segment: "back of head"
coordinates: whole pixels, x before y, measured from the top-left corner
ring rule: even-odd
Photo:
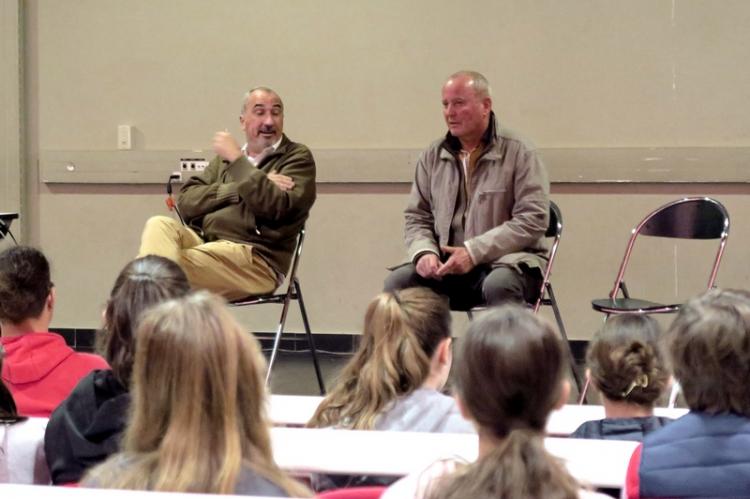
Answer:
[[[466,409],[479,426],[496,437],[503,438],[515,429],[527,429],[543,433],[550,413],[561,398],[566,360],[561,343],[551,326],[526,309],[515,306],[504,306],[491,311],[479,319],[472,322],[465,337],[461,342],[455,366],[455,377],[456,389]]]
[[[39,317],[43,310],[52,286],[49,263],[43,254],[37,249],[25,246],[14,246],[0,253],[0,321],[17,324],[31,318]]]
[[[156,255],[149,255],[134,260],[127,264],[117,277],[104,313],[104,326],[97,338],[98,349],[108,362],[118,380],[125,386],[129,385],[135,350],[134,333],[141,315],[147,309],[172,298],[183,296],[189,292],[190,288],[187,278],[181,268],[171,260]]]
[[[137,345],[133,374],[131,418],[123,441],[123,449],[134,465],[113,477],[103,477],[108,486],[156,490],[225,493],[233,493],[244,462],[257,472],[283,486],[287,482],[272,460],[269,435],[265,414],[264,360],[256,340],[239,326],[221,299],[204,291],[164,303],[145,313],[136,333]]]
[[[493,443],[493,449],[456,474],[437,481],[431,488],[430,498],[483,497],[546,497],[573,498],[578,496],[578,486],[562,465],[544,449],[543,436],[548,416],[567,392],[564,377],[566,358],[562,344],[551,326],[528,310],[517,306],[502,306],[473,321],[461,343],[455,365],[455,383],[459,400],[478,428],[480,439]]]
[[[675,376],[680,383],[687,403],[691,410],[714,413],[731,412],[750,418],[750,393],[747,388],[747,381],[750,377],[750,294],[744,291],[712,289],[682,306],[677,316],[668,331],[668,344]]]
[[[610,317],[596,334],[587,352],[587,362],[594,384],[608,400],[623,401],[651,408],[666,388],[670,376],[660,344],[661,329],[657,321],[647,315],[633,314],[624,314]]]
[[[373,299],[366,311],[364,329],[357,352],[343,370],[335,387],[320,405],[308,425],[319,427],[341,425],[356,429],[372,429],[379,414],[389,402],[418,388],[424,383],[430,373],[430,361],[440,342],[451,337],[451,318],[448,303],[444,298],[425,288],[411,288],[398,291],[381,293]]]

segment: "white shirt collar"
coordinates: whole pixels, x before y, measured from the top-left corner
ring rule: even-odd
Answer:
[[[253,165],[257,167],[261,160],[268,154],[272,152],[276,151],[280,144],[283,139],[283,134],[277,142],[265,149],[255,158],[251,156],[247,153],[247,143],[244,144],[241,149],[242,153],[245,154],[248,159]]]

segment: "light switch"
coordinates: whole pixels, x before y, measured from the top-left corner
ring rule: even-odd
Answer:
[[[129,125],[119,125],[117,131],[118,131],[117,138],[117,148],[120,150],[132,150],[132,127]]]

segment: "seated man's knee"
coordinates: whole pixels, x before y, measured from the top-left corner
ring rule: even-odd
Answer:
[[[144,226],[144,231],[153,230],[160,230],[166,227],[174,227],[179,224],[176,220],[171,217],[160,215],[149,217]]]
[[[392,270],[385,280],[383,290],[387,292],[417,286],[416,279],[417,275],[414,264],[407,264]]]
[[[492,271],[484,280],[482,284],[482,293],[486,304],[492,306],[498,305],[509,302],[522,303],[524,300],[524,276],[512,268],[500,267]]]

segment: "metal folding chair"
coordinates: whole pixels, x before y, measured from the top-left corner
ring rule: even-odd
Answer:
[[[13,220],[17,220],[19,216],[17,212],[6,212],[4,213],[0,213],[0,240],[4,239],[6,235],[10,235],[11,238],[16,245],[18,243],[10,230],[10,226]]]
[[[642,235],[655,237],[704,240],[719,239],[719,246],[712,264],[707,286],[708,289],[713,288],[728,237],[730,224],[729,214],[723,205],[716,200],[706,197],[690,197],[667,203],[649,214],[633,229],[613,287],[608,298],[591,300],[593,309],[608,315],[613,314],[630,313],[649,314],[678,312],[681,303],[662,303],[631,297],[624,279],[625,273],[637,238]],[[617,297],[621,291],[623,297]]]
[[[548,262],[544,272],[543,279],[538,298],[533,304],[528,304],[536,314],[542,306],[551,306],[560,334],[568,349],[570,358],[571,371],[579,393],[583,385],[580,376],[575,368],[575,360],[561,315],[550,279],[555,259],[562,235],[563,229],[563,221],[561,212],[559,208],[554,202],[550,200],[550,205],[549,224],[544,236],[553,240],[548,255]],[[470,320],[473,318],[473,312],[486,308],[482,306],[473,308],[467,312]]]
[[[719,245],[710,272],[707,289],[713,288],[728,237],[730,224],[729,214],[723,205],[716,200],[706,197],[689,197],[670,202],[660,207],[649,214],[633,229],[613,287],[608,298],[591,300],[593,309],[605,314],[605,320],[609,315],[626,313],[649,314],[674,313],[680,309],[681,303],[663,303],[631,297],[624,279],[627,267],[637,239],[640,235],[653,237],[704,240],[719,239]],[[673,404],[679,390],[679,384],[674,383],[669,404]],[[579,403],[584,401],[590,383],[587,379]],[[617,296],[622,292],[622,297]]]
[[[279,322],[275,335],[266,376],[266,383],[269,383],[272,370],[277,357],[285,325],[290,303],[293,299],[298,302],[301,315],[312,358],[321,396],[325,394],[325,387],[319,364],[313,336],[310,327],[297,272],[305,235],[305,230],[303,226],[298,236],[286,289],[284,292],[250,297],[230,302],[230,306],[239,307],[266,304],[279,304],[283,305]]]

